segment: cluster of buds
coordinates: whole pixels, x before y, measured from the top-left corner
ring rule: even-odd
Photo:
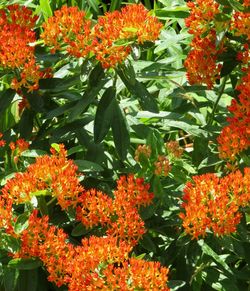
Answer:
[[[173,157],[177,158],[181,158],[182,155],[184,150],[182,149],[184,148],[180,147],[178,142],[173,140],[170,141],[165,144],[166,148],[170,155],[171,153]]]
[[[170,141],[165,144],[165,146],[163,149],[163,154],[157,154],[153,152],[151,146],[149,145],[139,145],[136,150],[135,152],[135,156],[134,158],[136,162],[140,164],[142,168],[146,171],[150,171],[156,175],[159,176],[164,176],[164,177],[168,176],[168,175],[172,168],[171,163],[175,161],[176,159],[180,159],[183,153],[183,148],[178,145],[180,144],[176,141]]]
[[[158,176],[167,176],[169,173],[171,169],[171,166],[169,161],[167,157],[165,156],[159,155],[157,159],[158,160],[154,162],[155,169],[154,174]]]
[[[151,147],[148,145],[139,145],[136,150],[135,153],[135,157],[134,159],[138,162],[140,162],[145,159],[149,159],[151,155]]]

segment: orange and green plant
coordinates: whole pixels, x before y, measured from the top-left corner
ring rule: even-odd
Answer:
[[[250,289],[250,207],[250,51],[250,0],[166,0],[150,1],[90,0],[33,1],[11,0],[0,3],[0,290],[9,291],[146,290],[168,290],[201,291],[205,290],[240,291]]]

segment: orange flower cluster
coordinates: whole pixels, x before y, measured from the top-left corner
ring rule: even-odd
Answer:
[[[193,177],[193,182],[188,182],[184,190],[183,202],[182,207],[184,208],[185,212],[178,214],[183,221],[183,226],[187,234],[191,235],[193,239],[197,239],[201,236],[205,236],[208,230],[212,231],[216,235],[226,235],[235,232],[241,218],[240,207],[248,205],[250,200],[250,168],[245,168],[244,175],[239,171],[234,172],[227,176],[219,179],[215,174],[206,174]]]
[[[116,267],[113,265],[109,265],[103,272],[107,279],[107,286],[105,290],[119,290],[119,289],[128,291],[139,290],[151,291],[153,290],[157,291],[158,290],[167,291],[171,290],[166,286],[166,280],[168,273],[168,269],[161,267],[159,262],[145,262],[147,261],[131,258],[130,260],[123,263],[122,267]],[[128,285],[130,279],[132,283]]]
[[[49,225],[48,216],[38,217],[37,211],[34,211],[29,218],[29,226],[20,234],[21,248],[19,252],[12,255],[16,258],[23,258],[36,257],[41,260],[49,273],[48,280],[55,283],[59,287],[63,285],[67,285],[69,291],[92,290],[116,290],[122,288],[122,290],[134,290],[140,288],[144,290],[170,290],[166,285],[168,272],[167,268],[161,266],[160,263],[150,262],[134,258],[129,259],[129,254],[132,250],[131,246],[124,241],[114,237],[93,237],[82,239],[81,245],[75,246],[71,244],[67,241],[67,235],[60,229]]]
[[[247,74],[242,78],[241,82],[236,89],[240,91],[239,98],[239,102],[233,99],[231,104],[228,108],[234,117],[228,118],[229,126],[224,127],[218,138],[219,148],[218,146],[220,158],[224,159],[228,159],[234,162],[236,155],[250,147],[250,69]]]
[[[169,161],[168,158],[162,155],[159,155],[157,161],[154,163],[155,167],[155,172],[154,170],[155,175],[161,176],[161,175],[165,176],[169,176],[168,175],[171,169],[171,166]]]
[[[15,164],[17,164],[20,157],[22,153],[23,152],[29,148],[29,142],[28,142],[23,139],[17,139],[16,142],[10,142],[9,146],[11,150],[11,155]]]
[[[62,145],[61,146],[59,153],[53,152],[52,156],[45,155],[37,158],[35,163],[30,165],[24,173],[16,173],[15,177],[9,180],[3,188],[2,191],[3,196],[13,200],[14,203],[18,204],[27,202],[31,200],[33,196],[40,195],[50,195],[57,198],[58,203],[62,209],[66,209],[70,206],[77,205],[79,195],[83,190],[78,180],[77,173],[76,175],[77,168],[73,161],[66,158],[66,154],[67,154]]]
[[[35,257],[40,259],[48,273],[48,280],[55,283],[58,287],[65,285],[70,291],[91,290],[133,290],[137,289],[150,290],[169,290],[166,284],[168,277],[168,268],[162,267],[159,263],[149,262],[134,258],[129,258],[129,254],[134,246],[145,232],[144,223],[137,212],[140,206],[145,206],[151,203],[153,196],[149,191],[149,184],[145,184],[143,178],[135,178],[132,174],[127,177],[123,176],[117,181],[117,188],[114,192],[113,199],[99,191],[93,190],[85,191],[79,184],[76,173],[76,167],[71,160],[66,159],[67,152],[62,144],[57,147],[55,145],[51,150],[52,156],[47,156],[38,157],[35,163],[29,166],[25,173],[17,173],[15,177],[7,182],[3,188],[0,197],[0,228],[9,235],[20,240],[20,248],[17,252],[9,254],[15,258],[31,258]],[[70,206],[78,206],[76,213],[78,218],[85,226],[90,227],[99,224],[107,228],[106,235],[102,237],[91,236],[82,240],[80,245],[74,245],[69,242],[67,234],[62,229],[50,224],[48,216],[39,217],[38,209],[34,210],[29,217],[27,227],[21,231],[14,229],[16,218],[13,209],[13,204],[29,202],[34,195],[51,195],[57,198],[58,202],[62,209],[66,209]],[[10,146],[14,150],[17,145],[20,149],[29,145],[24,141],[20,140]],[[118,274],[123,274],[119,279]]]
[[[135,43],[142,44],[147,41],[153,41],[157,39],[162,25],[156,18],[151,16],[146,8],[141,4],[133,4],[122,8],[121,12],[117,11],[107,13],[103,16],[99,18],[97,23],[91,30],[91,24],[90,20],[86,19],[86,15],[84,11],[80,11],[75,7],[69,7],[63,6],[61,10],[56,11],[54,16],[48,19],[48,22],[43,25],[44,31],[41,36],[44,40],[46,44],[52,47],[52,52],[66,49],[70,55],[77,57],[85,57],[90,53],[94,54],[97,60],[99,60],[104,68],[114,67],[119,63],[125,60],[131,51],[131,44]]]
[[[5,197],[0,196],[0,229],[4,229],[7,234],[14,234],[13,221],[13,213],[12,209],[13,203],[12,205],[12,200]]]
[[[188,80],[191,85],[196,84],[206,84],[208,88],[212,88],[213,84],[218,78],[219,80],[221,65],[216,64],[217,58],[223,49],[223,43],[221,43],[219,48],[216,47],[216,32],[214,28],[211,28],[211,24],[217,14],[220,13],[219,6],[220,5],[213,0],[197,0],[194,2],[188,2],[187,4],[191,10],[190,15],[185,21],[186,25],[189,29],[189,33],[194,35],[191,45],[192,49],[189,53],[184,63],[187,71],[187,76]],[[202,37],[203,34],[206,34],[206,37]]]
[[[216,64],[218,54],[222,52],[223,48],[220,49],[216,48],[215,40],[216,38],[214,30],[211,30],[209,34],[205,37],[201,38],[198,34],[193,40],[191,44],[192,49],[189,53],[184,63],[187,71],[187,79],[191,85],[196,84],[201,84],[205,83],[209,89],[212,88],[215,81],[220,78],[220,72],[222,64]]]
[[[91,21],[86,18],[86,13],[83,11],[79,11],[77,7],[70,7],[64,6],[59,10],[55,11],[55,16],[49,18],[47,22],[42,25],[44,30],[40,38],[44,39],[44,43],[49,46],[52,47],[51,52],[54,53],[58,50],[67,49],[68,53],[76,57],[84,57],[89,54],[90,47],[90,43]]]
[[[231,24],[231,29],[235,31],[234,32],[236,36],[240,36],[245,35],[247,38],[249,42],[250,38],[250,13],[236,12],[235,12],[233,16],[233,20]]]
[[[210,30],[211,26],[210,22],[213,21],[215,16],[220,13],[219,6],[219,5],[216,1],[212,0],[197,0],[193,2],[191,1],[187,2],[187,5],[190,9],[190,16],[187,18],[185,20],[186,27],[190,28],[189,29],[189,33],[194,35],[197,36],[207,32]]]
[[[154,195],[149,192],[149,184],[144,184],[144,180],[141,178],[136,178],[132,175],[127,177],[123,176],[117,181],[117,189],[114,193],[114,199],[101,192],[94,189],[88,191],[84,191],[79,200],[80,203],[77,208],[77,214],[76,218],[82,222],[87,227],[92,227],[99,224],[107,227],[107,235],[110,236],[120,238],[127,241],[132,245],[135,245],[145,232],[144,221],[139,217],[138,209],[141,205],[146,206],[150,204]]]
[[[131,51],[131,44],[135,43],[142,44],[147,41],[154,41],[158,38],[162,25],[156,18],[151,16],[145,7],[141,4],[132,4],[134,5],[129,5],[121,9],[121,12],[115,11],[111,13],[106,13],[105,16],[99,18],[97,24],[94,29],[93,51],[97,58],[102,64],[104,68],[114,67],[118,63],[123,62],[127,57]]]
[[[134,159],[138,162],[140,162],[144,160],[145,159],[149,159],[149,158],[151,155],[151,147],[148,145],[139,145],[135,152],[135,157]]]
[[[250,40],[250,13],[238,12],[238,11],[233,14],[233,18],[231,22],[231,26],[230,29],[234,32],[236,36],[242,36],[242,35],[246,36],[248,41]],[[243,0],[243,6],[246,8],[250,8],[250,1],[248,0]]]
[[[206,84],[210,90],[217,79],[218,80],[220,76],[221,64],[218,64],[218,56],[227,48],[225,47],[226,41],[226,36],[218,43],[216,45],[216,32],[221,29],[224,24],[225,31],[229,30],[235,37],[242,36],[246,36],[246,43],[249,42],[250,36],[250,12],[244,12],[234,11],[231,20],[219,22],[220,28],[219,28],[216,16],[223,13],[223,7],[214,0],[196,0],[194,1],[189,1],[187,4],[190,9],[190,16],[185,21],[186,25],[189,29],[190,34],[194,35],[191,45],[192,49],[188,55],[184,63],[187,71],[187,77],[190,84]],[[249,63],[249,52],[244,54],[238,53],[238,60],[241,60],[245,65],[247,58]],[[246,8],[250,7],[249,0],[244,0],[243,4]]]
[[[34,58],[34,47],[28,45],[36,40],[35,33],[32,29],[34,27],[37,17],[32,17],[32,11],[26,7],[22,7],[18,5],[11,5],[7,7],[6,11],[3,9],[0,10],[0,26],[1,30],[0,35],[0,41],[1,45],[0,54],[0,62],[1,66],[12,69],[22,67],[26,63],[27,63]],[[27,26],[26,24],[24,21],[27,21]]]
[[[11,85],[13,89],[18,90],[22,87],[24,87],[31,91],[38,89],[38,82],[45,74],[38,69],[40,69],[35,60],[34,51],[35,47],[31,44],[36,41],[35,32],[33,31],[35,23],[38,17],[36,16],[32,16],[33,11],[25,7],[16,4],[14,5],[10,5],[5,9],[0,9],[0,66],[8,70],[16,69],[18,72],[17,77],[13,78]]]
[[[165,144],[167,151],[168,149],[169,154],[171,154],[176,158],[180,158],[182,156],[183,152],[184,151],[182,147],[180,147],[178,142],[173,140],[170,141]]]
[[[152,153],[151,147],[148,145],[139,145],[136,150],[134,159],[138,162],[145,171],[149,171],[153,173],[158,176],[168,176],[169,172],[170,172],[172,167],[171,165],[171,161],[167,156],[169,153],[171,158],[174,160],[177,158],[172,152],[165,147],[163,149],[163,155]],[[178,147],[178,151],[182,150]],[[175,150],[177,153],[177,148]]]

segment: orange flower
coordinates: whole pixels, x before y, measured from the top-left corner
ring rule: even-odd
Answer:
[[[53,54],[57,50],[67,49],[70,54],[76,57],[84,57],[89,54],[90,35],[91,21],[86,18],[86,13],[83,11],[79,11],[77,7],[70,7],[64,6],[59,10],[55,11],[55,16],[49,18],[47,22],[43,24],[43,33],[41,34],[41,38],[44,39],[45,44],[52,47],[51,51]]]
[[[14,23],[18,25],[23,28],[33,29],[38,18],[38,16],[32,16],[33,12],[28,8],[24,6],[21,6],[17,4],[13,4],[15,5],[11,5],[7,6],[8,14],[7,18],[6,15],[4,11],[2,9],[2,16],[5,17],[5,22],[3,22],[3,26],[6,22],[6,18],[7,19],[9,23]]]
[[[135,178],[132,174],[127,177],[123,176],[117,181],[117,190],[114,191],[114,199],[111,198],[99,191],[92,189],[89,191],[84,191],[82,195],[78,198],[79,203],[77,207],[76,215],[76,219],[81,221],[86,227],[92,227],[99,224],[107,227],[106,235],[119,238],[128,242],[132,245],[135,245],[145,232],[146,232],[143,221],[138,213],[138,209],[141,205],[146,206],[150,204],[154,195],[149,192],[149,184],[144,184],[144,180],[141,178]]]
[[[11,83],[11,87],[17,91],[22,87],[24,87],[31,91],[38,89],[38,80],[44,77],[42,72],[40,72],[40,68],[36,63],[34,52],[35,52],[35,46],[31,44],[36,41],[35,31],[33,31],[35,23],[38,18],[37,16],[32,16],[33,11],[23,6],[15,5],[11,5],[4,9],[0,9],[0,65],[9,70],[18,69],[17,77],[14,77]]]
[[[79,197],[78,201],[80,204],[76,210],[77,214],[76,215],[76,219],[81,221],[86,227],[92,227],[96,225],[100,224],[104,226],[111,223],[111,216],[113,212],[113,200],[105,194],[95,189],[92,189],[88,191],[84,191],[82,195]]]
[[[67,242],[67,235],[60,229],[49,225],[47,216],[39,218],[36,210],[30,215],[28,228],[24,230],[20,235],[21,247],[20,251],[13,255],[17,258],[39,257],[49,274],[48,280],[55,283],[59,287],[63,285],[67,285],[69,290],[80,291],[83,287],[87,290],[117,290],[117,288],[123,288],[123,290],[134,290],[137,288],[143,288],[143,290],[169,290],[166,285],[167,279],[168,269],[162,266],[158,263],[135,259],[133,258],[129,259],[129,254],[132,250],[131,246],[119,238],[109,237],[96,237],[84,238],[79,246],[75,246]],[[124,274],[123,276],[117,276],[120,272]]]
[[[153,291],[162,290],[166,291],[170,290],[166,285],[168,278],[168,269],[161,266],[159,262],[146,262],[148,261],[132,258],[125,262],[119,267],[115,267],[114,265],[110,265],[102,272],[106,277],[108,287],[107,290],[119,290],[117,289],[126,290],[138,290]]]
[[[4,229],[8,234],[14,234],[13,221],[13,212],[12,208],[13,204],[11,199],[1,196],[0,197],[0,229]]]
[[[189,33],[198,36],[210,30],[211,26],[211,23],[214,19],[215,15],[220,14],[219,5],[216,1],[212,0],[197,0],[193,2],[190,2],[192,1],[187,2],[187,5],[190,9],[190,16],[184,20],[186,25],[189,29]]]
[[[184,189],[183,203],[182,206],[185,211],[179,215],[183,222],[183,226],[186,233],[197,239],[201,236],[205,236],[207,231],[210,230],[217,235],[225,235],[236,231],[236,228],[239,223],[241,218],[241,214],[239,211],[239,207],[247,205],[250,199],[249,191],[250,175],[250,169],[248,168],[244,170],[245,175],[243,176],[238,170],[223,178],[219,178],[214,174],[206,174],[193,177],[193,183],[189,181]]]
[[[121,9],[121,12],[115,11],[111,13],[107,13],[103,16],[99,18],[97,23],[94,28],[94,39],[92,45],[92,49],[97,58],[101,63],[104,68],[114,67],[125,60],[131,51],[131,44],[134,43],[142,44],[147,41],[154,41],[158,38],[162,25],[156,18],[151,16],[145,7],[141,4],[131,4],[133,5],[128,5]]]
[[[117,182],[117,189],[114,193],[115,198],[114,202],[116,210],[117,209],[124,209],[129,205],[138,208],[141,206],[146,206],[150,204],[151,203],[154,196],[153,193],[149,192],[150,185],[144,183],[144,179],[142,178],[136,178],[131,173],[128,177],[125,176],[121,176],[119,180]]]
[[[191,44],[193,48],[189,53],[184,63],[187,71],[187,79],[191,85],[196,84],[206,84],[209,89],[213,87],[213,83],[220,78],[220,70],[222,65],[216,63],[218,55],[223,50],[222,43],[220,49],[216,48],[215,41],[216,34],[215,31],[211,31],[206,37],[202,38],[200,36],[196,36],[193,40]]]
[[[232,22],[231,20],[231,25],[230,29],[233,31],[236,36],[242,36],[242,35],[246,36],[248,41],[250,40],[250,13],[238,12],[239,11],[235,12],[234,11]]]
[[[217,139],[219,145],[218,149],[220,158],[224,159],[228,159],[234,161],[237,154],[249,148],[250,144],[250,81],[250,70],[242,79],[240,84],[236,88],[240,93],[238,98],[239,102],[233,99],[230,106],[228,107],[229,111],[233,114],[233,117],[227,119],[230,124],[224,128]]]
[[[62,209],[65,209],[72,205],[73,206],[77,204],[79,196],[83,189],[78,180],[77,173],[76,175],[77,167],[73,162],[74,161],[66,159],[66,153],[64,147],[59,153],[51,156],[46,155],[37,158],[35,163],[30,165],[24,173],[17,173],[14,178],[8,181],[2,190],[5,197],[11,197],[16,204],[23,203],[30,201],[32,197],[36,195],[36,193],[42,191],[44,195],[51,195],[57,198],[58,202]]]

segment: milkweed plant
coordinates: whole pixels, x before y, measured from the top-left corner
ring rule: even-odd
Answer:
[[[11,0],[0,2],[0,290],[11,291],[149,290],[168,290],[201,291],[206,290],[235,291],[250,290],[250,66],[250,0],[195,0],[121,1],[83,0],[37,1]]]

